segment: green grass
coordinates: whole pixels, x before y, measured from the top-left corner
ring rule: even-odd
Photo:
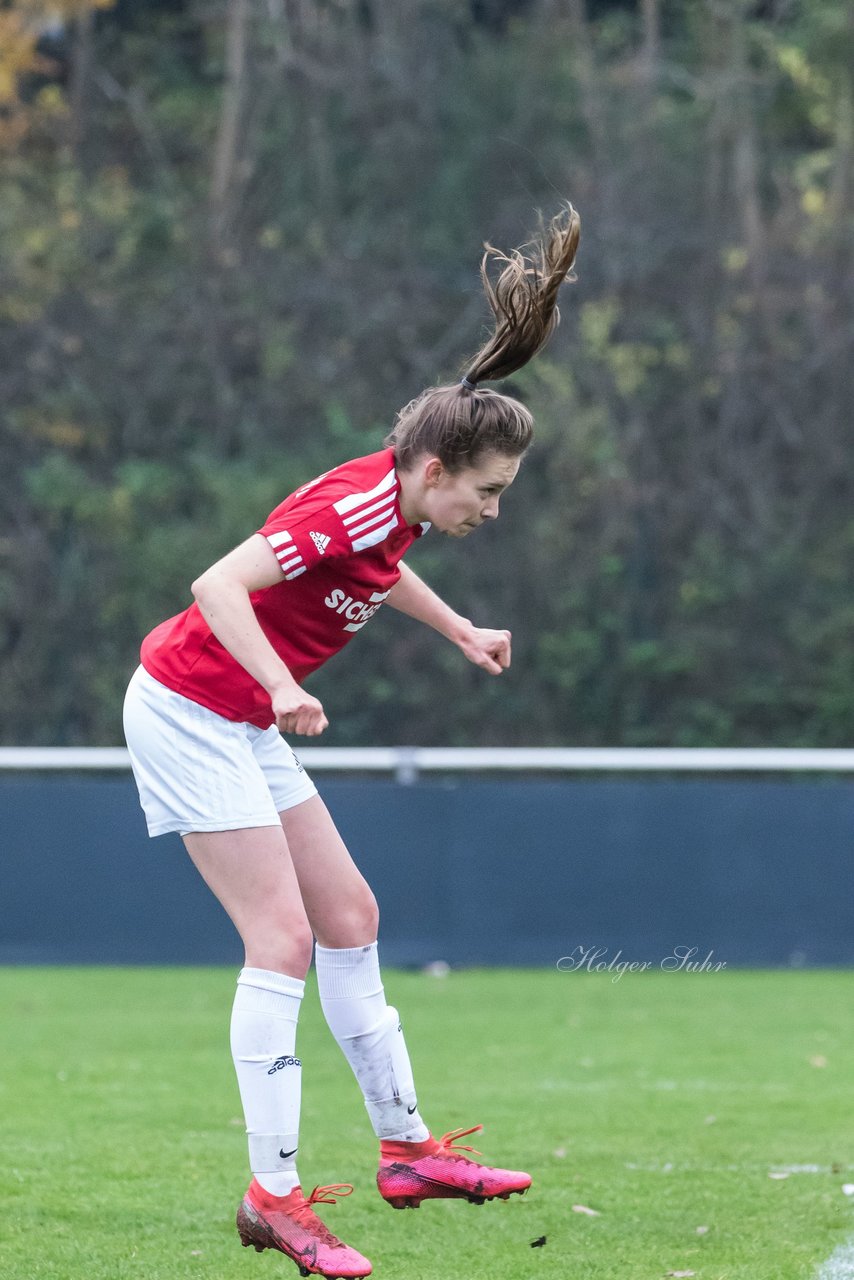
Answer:
[[[697,974],[627,974],[616,984],[606,975],[529,971],[470,971],[443,978],[387,972],[386,991],[403,1014],[423,1113],[436,1132],[484,1121],[487,1131],[472,1141],[495,1163],[530,1169],[536,1182],[526,1197],[480,1206],[444,1201],[397,1213],[380,1201],[374,1188],[375,1146],[354,1080],[324,1026],[311,982],[298,1037],[305,1077],[300,1169],[306,1190],[316,1183],[352,1181],[357,1194],[322,1212],[335,1231],[372,1257],[377,1277],[435,1280],[458,1276],[508,1280],[654,1280],[670,1271],[693,1271],[700,1280],[806,1280],[854,1227],[854,1200],[841,1187],[854,1179],[854,1021],[851,1014],[853,975],[824,971]],[[0,1277],[4,1280],[259,1280],[298,1273],[282,1256],[241,1249],[232,1220],[247,1180],[245,1147],[226,1034],[235,975],[221,970],[0,969]],[[597,1209],[597,1217],[574,1213],[573,1204]]]

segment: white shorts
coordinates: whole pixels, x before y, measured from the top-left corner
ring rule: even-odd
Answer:
[[[229,830],[280,825],[279,813],[315,796],[317,790],[275,725],[265,731],[245,722],[233,722],[165,687],[140,666],[130,681],[124,704],[124,729],[149,835]]]

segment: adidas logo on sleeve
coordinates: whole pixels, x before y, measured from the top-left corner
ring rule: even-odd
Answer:
[[[324,554],[331,540],[330,536],[312,531],[309,535],[317,548],[320,554]]]

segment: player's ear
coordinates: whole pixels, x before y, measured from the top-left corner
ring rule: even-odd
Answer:
[[[425,462],[423,474],[426,482],[429,487],[436,487],[446,473],[443,465],[439,458],[434,456],[429,456]]]

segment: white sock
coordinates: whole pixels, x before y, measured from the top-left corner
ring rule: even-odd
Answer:
[[[368,946],[348,949],[315,948],[315,960],[321,1004],[329,1027],[347,1059],[363,1092],[366,1107],[376,1135],[382,1139],[417,1142],[425,1140],[430,1135],[418,1112],[412,1071],[397,1011],[387,1005],[380,975],[376,941]]]
[[[250,1168],[258,1183],[271,1194],[285,1196],[300,1182],[296,1170],[301,1092],[301,1062],[295,1055],[297,1022],[305,984],[300,979],[261,969],[243,968],[238,977],[231,1022],[231,1046],[246,1123]]]

